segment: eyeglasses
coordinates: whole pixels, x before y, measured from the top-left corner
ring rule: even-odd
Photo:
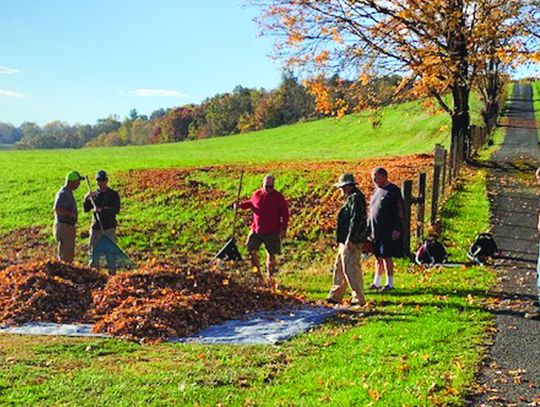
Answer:
[[[274,188],[274,185],[265,185],[265,188]]]

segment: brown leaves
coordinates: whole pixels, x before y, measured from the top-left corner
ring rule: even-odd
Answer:
[[[290,295],[265,288],[251,287],[239,282],[219,271],[198,269],[190,266],[178,267],[159,265],[151,265],[136,272],[119,274],[111,278],[103,290],[95,293],[93,310],[98,321],[95,327],[96,331],[131,340],[139,340],[160,341],[169,337],[190,335],[212,324],[239,317],[250,311],[270,310],[289,305],[297,305],[301,302]]]
[[[86,313],[92,302],[92,291],[101,288],[105,283],[106,277],[99,272],[89,268],[72,266],[58,261],[47,260],[46,261],[9,266],[0,272],[0,321],[8,324],[21,323],[32,321],[55,322],[61,323],[68,322],[85,322],[90,320]]]
[[[209,325],[229,319],[240,317],[251,311],[270,310],[289,305],[298,305],[302,302],[290,294],[265,288],[251,287],[219,271],[199,269],[189,265],[181,267],[166,266],[153,263],[135,272],[118,274],[106,280],[104,275],[92,269],[77,267],[54,261],[36,262],[7,267],[0,272],[0,322],[15,324],[33,321],[64,323],[69,322],[96,322],[95,331],[131,340],[160,341],[170,337],[190,335]]]

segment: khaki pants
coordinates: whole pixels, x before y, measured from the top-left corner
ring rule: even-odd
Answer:
[[[95,247],[102,237],[104,235],[111,239],[114,242],[116,242],[116,228],[112,228],[104,230],[104,232],[90,228],[90,234],[89,251],[90,259],[89,266],[95,268],[100,268],[99,258],[94,258],[94,249]],[[107,264],[107,268],[111,270],[116,269],[116,265],[115,261],[114,256],[106,256]]]
[[[74,225],[63,223],[55,223],[53,227],[53,232],[55,240],[58,244],[58,259],[68,263],[72,263],[74,259],[75,249],[76,229]]]
[[[363,276],[361,268],[361,244],[352,244],[351,250],[346,250],[346,245],[340,243],[335,263],[333,277],[333,286],[327,297],[337,301],[342,301],[348,284],[352,291],[352,298],[357,300],[361,303],[365,302],[363,287]]]

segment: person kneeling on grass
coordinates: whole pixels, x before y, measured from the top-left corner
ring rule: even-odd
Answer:
[[[276,271],[276,255],[280,254],[281,248],[281,240],[285,237],[290,215],[287,202],[282,194],[274,188],[275,178],[271,175],[266,175],[263,180],[262,188],[255,191],[250,199],[238,203],[239,208],[245,210],[250,209],[253,214],[253,221],[251,225],[251,229],[247,239],[247,248],[250,254],[252,267],[256,269],[258,276],[262,276],[258,252],[261,245],[264,244],[267,254],[266,263],[268,284],[273,285],[273,277]]]
[[[358,189],[353,174],[346,173],[341,175],[338,181],[334,186],[341,189],[345,201],[338,214],[336,236],[336,240],[338,244],[338,251],[333,271],[333,285],[327,297],[327,302],[333,304],[339,304],[343,298],[348,284],[352,292],[351,305],[365,305],[365,300],[363,286],[363,277],[361,267],[361,257],[363,246],[367,241],[369,234],[365,198],[362,192]]]

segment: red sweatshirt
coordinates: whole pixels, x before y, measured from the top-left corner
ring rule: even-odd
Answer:
[[[239,203],[239,208],[244,209],[251,209],[253,213],[253,221],[251,226],[251,230],[259,234],[270,234],[279,233],[287,228],[289,217],[289,211],[287,202],[282,194],[275,190],[269,193],[263,189],[259,189],[253,193],[250,199]]]

